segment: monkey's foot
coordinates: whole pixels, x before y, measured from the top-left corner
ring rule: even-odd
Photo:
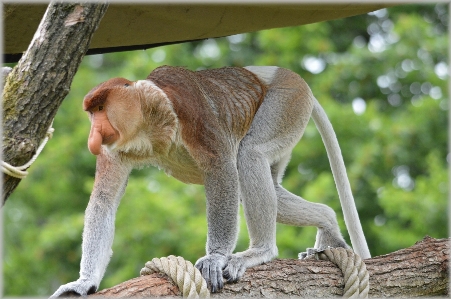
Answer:
[[[61,286],[58,289],[50,298],[52,299],[55,298],[62,297],[81,296],[86,297],[87,295],[95,293],[97,289],[97,287],[94,283],[87,279],[85,279],[79,278],[77,281],[71,282]]]
[[[277,255],[277,246],[265,246],[267,247],[255,248],[250,248],[245,251],[236,253],[231,255],[228,260],[226,266],[224,270],[224,278],[230,283],[237,282],[244,274],[247,268],[262,264],[271,260]]]
[[[328,248],[332,248],[329,246],[325,247],[317,248],[306,248],[306,252],[302,252],[298,254],[298,259],[304,259],[312,257]]]
[[[223,281],[223,273],[222,271],[226,264],[227,257],[223,255],[217,254],[210,254],[212,255],[207,255],[197,260],[195,266],[201,273],[203,277],[206,281],[212,293],[218,292],[222,289],[224,284]]]
[[[226,268],[224,270],[223,275],[225,279],[226,279],[228,283],[234,283],[238,281],[244,274],[246,269],[246,267],[244,264],[243,257],[240,257],[235,254],[233,254],[233,255],[229,257]]]

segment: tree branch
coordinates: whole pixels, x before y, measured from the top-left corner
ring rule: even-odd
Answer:
[[[8,76],[3,93],[3,159],[11,165],[20,166],[28,162],[35,152],[44,136],[64,98],[68,94],[72,80],[89,46],[91,38],[108,7],[107,3],[61,3],[51,2],[26,52]],[[21,180],[4,174],[3,185],[3,204]]]
[[[370,297],[407,297],[445,295],[449,294],[449,256],[450,250],[449,239],[435,239],[427,237],[411,247],[388,254],[365,260],[366,265],[370,275]],[[327,261],[313,260],[294,260],[284,259],[274,261],[248,269],[242,279],[237,284],[226,284],[222,293],[212,295],[213,298],[246,297],[320,297],[342,296],[344,284],[342,273],[333,263]],[[90,296],[121,297],[180,296],[178,289],[165,274],[154,274],[135,278],[108,289],[103,290]]]

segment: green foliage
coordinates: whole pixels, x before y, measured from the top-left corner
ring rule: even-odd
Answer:
[[[438,238],[447,237],[447,113],[448,107],[447,82],[447,5],[414,6],[395,7],[367,15],[297,27],[283,28],[145,50],[84,57],[70,91],[54,121],[55,135],[30,170],[30,176],[21,183],[4,207],[5,223],[4,264],[5,296],[48,296],[61,284],[78,278],[84,212],[92,189],[96,159],[87,151],[86,142],[90,124],[81,107],[83,97],[94,86],[112,77],[123,77],[133,80],[144,79],[153,68],[164,64],[197,69],[226,66],[275,65],[289,68],[299,73],[306,80],[331,119],[339,140],[363,226],[373,255],[384,254],[410,245],[428,235]],[[172,254],[183,256],[193,262],[204,254],[206,237],[205,200],[202,186],[185,185],[153,168],[146,168],[132,173],[126,193],[118,210],[113,248],[114,253],[101,286],[105,288],[136,276],[147,260]],[[328,204],[336,211],[342,231],[347,236],[337,194],[324,147],[312,121],[307,128],[303,138],[295,149],[284,179],[284,187],[308,200]],[[316,229],[278,225],[278,245],[281,258],[296,258],[298,253],[314,244]],[[243,215],[237,248],[238,252],[245,249],[249,243]]]

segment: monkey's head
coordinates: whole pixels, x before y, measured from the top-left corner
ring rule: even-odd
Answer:
[[[123,78],[113,78],[93,88],[85,97],[83,103],[83,108],[89,115],[91,123],[91,128],[88,140],[88,147],[91,153],[95,155],[100,154],[102,145],[105,145],[112,149],[117,147],[127,142],[139,125],[141,118],[139,97],[133,82]]]

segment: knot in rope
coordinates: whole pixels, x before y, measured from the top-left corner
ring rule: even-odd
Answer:
[[[368,298],[369,286],[369,275],[365,265],[360,256],[354,253],[352,249],[336,248],[328,248],[315,254],[320,260],[327,260],[336,264],[343,274],[345,284],[343,297],[348,298]]]
[[[37,150],[35,154],[30,160],[29,162],[21,166],[13,166],[8,163],[4,161],[2,161],[2,172],[10,176],[21,179],[25,178],[28,174],[29,173],[25,170],[28,168],[34,163],[45,146],[49,139],[53,137],[54,128],[52,128],[53,124],[53,120],[49,128],[46,133],[46,135]]]
[[[177,285],[182,293],[184,298],[210,298],[210,294],[206,282],[197,268],[189,261],[187,261],[181,257],[176,257],[172,255],[171,256],[159,258],[154,258],[145,264],[145,267],[141,269],[140,274],[142,276],[154,273],[163,273],[169,276]]]

